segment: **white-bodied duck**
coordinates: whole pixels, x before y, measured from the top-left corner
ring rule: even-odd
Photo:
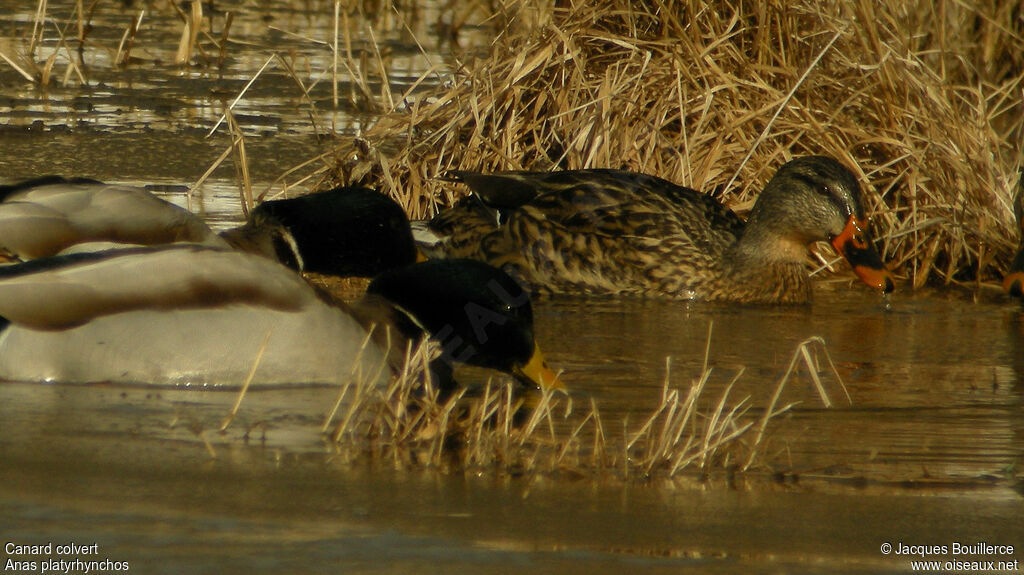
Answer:
[[[254,209],[245,224],[217,235],[197,215],[157,197],[142,187],[106,184],[89,179],[49,176],[0,187],[0,257],[9,261],[25,261],[75,251],[93,251],[115,247],[165,245],[175,243],[190,243],[223,248],[230,247],[274,259],[296,270],[343,277],[370,277],[383,270],[406,265],[416,260],[416,251],[404,211],[394,201],[371,189],[347,187],[286,199],[263,202]]]
[[[235,386],[242,384],[254,368],[252,385],[337,383],[358,374],[370,381],[385,381],[405,352],[404,341],[428,335],[438,338],[446,351],[432,366],[439,387],[450,388],[450,363],[459,362],[502,370],[536,386],[560,386],[534,341],[530,300],[520,286],[500,270],[471,260],[448,260],[419,263],[381,273],[371,284],[365,296],[350,304],[331,300],[286,267],[254,254],[194,244],[64,255],[0,268],[0,315],[8,321],[0,333],[0,379],[57,382],[114,382],[167,385]]]

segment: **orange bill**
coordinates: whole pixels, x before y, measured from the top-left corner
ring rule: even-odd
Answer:
[[[878,253],[870,243],[870,238],[866,231],[867,227],[866,220],[858,219],[851,214],[842,232],[831,241],[832,245],[849,263],[859,278],[866,284],[881,290],[886,293],[891,292],[894,288],[894,280],[892,274],[887,270]]]
[[[1024,245],[1018,252],[1008,272],[1003,281],[1003,286],[1006,292],[1015,297],[1024,297]]]
[[[543,389],[565,389],[557,374],[547,366],[545,358],[538,345],[535,344],[534,350],[532,355],[528,362],[523,366],[517,368],[517,375],[528,380]]]

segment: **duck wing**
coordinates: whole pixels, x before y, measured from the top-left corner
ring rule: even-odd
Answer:
[[[282,311],[296,310],[320,301],[318,295],[299,277],[283,266],[259,256],[192,245],[154,248],[139,248],[47,258],[0,269],[0,315],[13,323],[36,329],[63,329],[83,324],[98,317],[129,311],[209,308],[237,304],[260,306]]]
[[[616,235],[645,235],[648,228],[645,222],[677,220],[672,224],[674,232],[688,232],[696,235],[693,241],[697,244],[713,241],[703,237],[709,232],[726,234],[730,242],[743,230],[744,222],[737,215],[710,196],[654,176],[611,169],[546,172],[506,172],[489,174],[461,171],[453,172],[457,180],[466,183],[484,204],[496,210],[499,223],[509,219],[514,211],[527,209],[543,214],[546,219],[571,229]]]
[[[501,233],[491,234],[481,242],[484,259],[496,265],[510,265],[529,284],[559,291],[585,291],[605,293],[660,293],[683,291],[705,273],[742,232],[743,220],[712,197],[653,176],[614,170],[584,170],[560,172],[461,176],[485,202],[494,190],[531,187],[539,192],[524,204],[506,212]]]
[[[52,176],[0,188],[0,247],[24,260],[50,256],[76,245],[91,242],[111,242],[120,244],[153,245],[180,242],[199,243],[221,247],[226,245],[201,219],[188,211],[163,200],[140,188],[104,184],[88,180],[66,180]]]

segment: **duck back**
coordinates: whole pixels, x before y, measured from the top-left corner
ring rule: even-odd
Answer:
[[[0,379],[23,381],[55,381],[69,383],[112,382],[134,384],[217,387],[242,385],[253,371],[252,385],[336,384],[357,374],[367,382],[384,382],[390,375],[382,350],[373,345],[359,346],[367,334],[362,326],[339,309],[325,305],[297,312],[240,305],[209,309],[141,310],[99,317],[75,328],[43,331],[12,324],[0,334]],[[323,342],[344,342],[343,346],[325,346]]]
[[[623,295],[667,295],[692,298],[692,291],[743,230],[743,220],[710,196],[656,177],[615,170],[581,170],[545,173],[517,172],[493,174],[457,173],[484,202],[499,213],[495,226],[478,242],[479,251],[471,256],[502,267],[536,291],[596,293]],[[439,224],[450,225],[451,216],[442,214]]]

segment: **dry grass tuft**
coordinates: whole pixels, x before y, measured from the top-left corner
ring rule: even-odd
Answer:
[[[764,469],[757,461],[769,422],[795,405],[780,405],[780,397],[801,360],[820,389],[820,371],[835,373],[834,366],[822,371],[813,360],[808,340],[795,349],[790,369],[780,380],[768,405],[755,408],[748,397],[733,399],[732,392],[743,370],[726,383],[711,383],[713,368],[707,367],[683,389],[673,385],[668,359],[662,393],[623,421],[621,433],[610,433],[595,398],[582,395],[566,395],[560,391],[524,392],[512,381],[489,382],[481,390],[461,390],[445,398],[424,383],[427,364],[437,352],[436,345],[425,345],[406,354],[406,370],[384,388],[361,382],[370,380],[356,375],[342,387],[321,428],[335,453],[346,462],[367,458],[390,462],[400,468],[432,468],[451,473],[495,473],[503,475],[551,476],[632,480],[675,476],[682,473],[702,475],[722,470],[745,471]],[[822,403],[829,401],[821,390]],[[575,404],[583,398],[583,408]]]
[[[523,2],[506,7],[484,22],[496,31],[488,55],[457,62],[452,82],[409,100],[339,152],[336,168],[322,185],[357,183],[385,187],[416,216],[425,216],[463,192],[448,188],[434,177],[454,167],[479,170],[617,167],[652,173],[718,195],[734,208],[745,210],[776,168],[792,155],[829,154],[859,169],[884,257],[914,284],[988,282],[1001,276],[1015,247],[1010,198],[1022,157],[1020,146],[1024,132],[1024,11],[1017,3],[913,2],[862,0],[838,2],[649,1],[604,0],[594,3],[558,2],[554,9]]]

